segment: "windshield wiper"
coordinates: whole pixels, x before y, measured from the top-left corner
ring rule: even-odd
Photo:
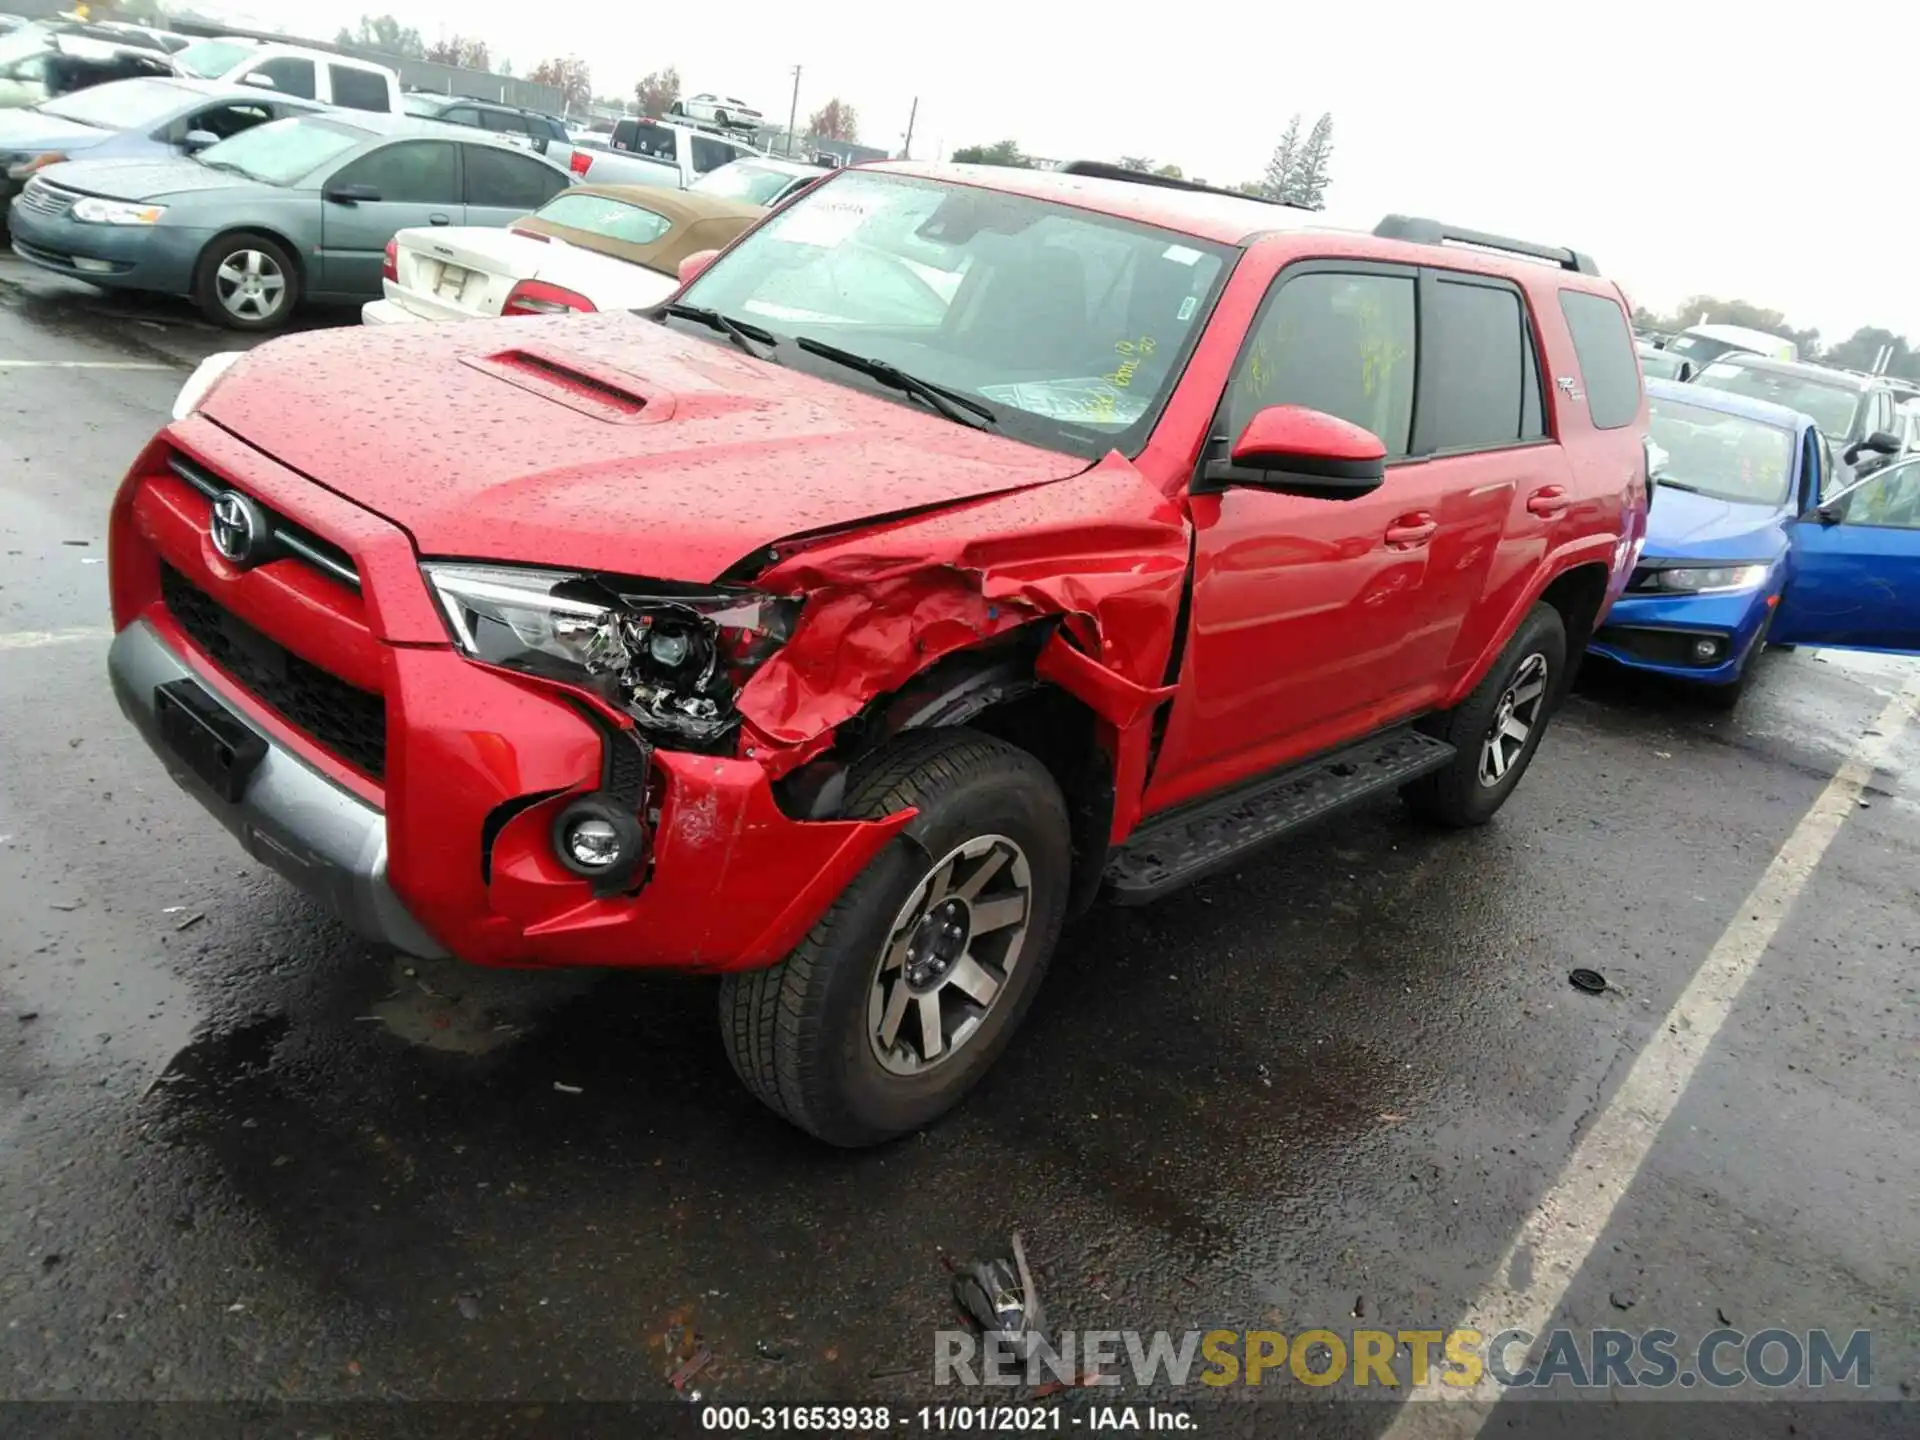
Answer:
[[[675,302],[664,307],[665,313],[702,324],[724,335],[739,348],[758,359],[768,359],[757,346],[774,347],[778,341],[772,333],[756,325],[736,320],[711,308]]]
[[[1671,478],[1663,474],[1656,477],[1656,488],[1672,489],[1701,494],[1707,493],[1701,487]]]
[[[794,342],[798,348],[866,374],[886,385],[921,400],[950,420],[979,429],[999,426],[999,415],[993,408],[964,394],[917,377],[885,361],[860,355],[805,336],[796,336]]]

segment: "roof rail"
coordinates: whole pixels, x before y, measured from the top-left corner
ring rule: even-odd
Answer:
[[[1091,160],[1072,160],[1057,166],[1057,172],[1103,179],[1116,180],[1199,193],[1227,196],[1238,199],[1252,200],[1292,209],[1307,209],[1278,199],[1210,186],[1199,182],[1131,169],[1114,163]]]
[[[1600,273],[1591,256],[1566,248],[1544,246],[1487,233],[1447,225],[1431,219],[1389,213],[1372,231],[1376,237],[1433,245],[1451,242],[1521,255],[1555,264],[1565,269],[1597,277]]]

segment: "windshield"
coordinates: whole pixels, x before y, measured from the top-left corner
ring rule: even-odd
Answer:
[[[42,104],[38,108],[40,113],[103,129],[116,130],[139,128],[156,122],[178,109],[191,96],[187,90],[161,79],[134,79],[92,87]]]
[[[1649,438],[1666,456],[1659,473],[1659,483],[1731,501],[1778,506],[1787,499],[1795,439],[1793,431],[1762,422],[1660,397],[1649,397]]]
[[[536,212],[536,218],[558,225],[630,244],[647,244],[657,240],[671,228],[671,221],[649,210],[608,196],[563,193]]]
[[[1236,252],[1192,237],[1013,194],[852,169],[808,190],[745,237],[692,283],[680,298],[788,337],[804,335],[892,365],[923,380],[984,399],[1000,411],[1008,431],[1088,458],[1144,445]],[[836,380],[852,372],[828,366]]]
[[[201,163],[217,169],[230,169],[264,183],[286,186],[305,176],[323,164],[368,139],[369,132],[331,119],[299,117],[262,124],[205,149],[196,157]]]
[[[1679,357],[1655,350],[1651,352],[1642,351],[1640,357],[1643,373],[1649,378],[1675,379],[1679,377],[1684,361]]]
[[[1861,394],[1851,387],[1822,383],[1804,376],[1754,368],[1731,361],[1709,364],[1692,382],[1705,387],[1766,400],[1809,415],[1823,431],[1841,440],[1850,437]]]
[[[768,205],[798,177],[776,170],[744,162],[735,162],[720,167],[701,177],[689,186],[690,190],[762,206]]]
[[[1666,347],[1667,352],[1700,363],[1731,352],[1744,352],[1744,347],[1725,340],[1700,335],[1684,334],[1672,340]]]
[[[257,47],[239,42],[220,40],[206,40],[187,46],[173,56],[173,64],[179,73],[206,79],[222,78],[251,55]]]

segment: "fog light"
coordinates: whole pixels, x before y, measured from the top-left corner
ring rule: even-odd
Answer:
[[[1710,638],[1702,638],[1694,642],[1693,651],[1696,659],[1704,662],[1716,659],[1720,652],[1720,645],[1718,641]]]
[[[84,273],[111,273],[115,268],[114,262],[76,256],[71,258],[76,269]]]
[[[558,860],[571,872],[597,882],[596,890],[620,887],[636,873],[644,856],[646,833],[638,818],[616,799],[601,793],[582,797],[564,808],[554,822],[553,841]]]

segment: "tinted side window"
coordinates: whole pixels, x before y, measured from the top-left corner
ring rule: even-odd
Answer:
[[[444,122],[476,128],[481,126],[480,112],[473,106],[455,106],[441,113],[436,117]]]
[[[1443,450],[1480,449],[1517,443],[1524,435],[1526,386],[1533,384],[1535,417],[1539,411],[1537,379],[1529,376],[1525,359],[1527,335],[1520,298],[1512,289],[1439,277],[1429,291],[1432,309],[1427,318],[1427,387],[1424,393],[1422,447]]]
[[[481,112],[481,127],[491,132],[501,133],[524,134],[526,129],[518,116],[505,112],[488,110]]]
[[[293,57],[283,57],[266,61],[249,72],[272,80],[274,89],[280,93],[307,99],[316,99],[316,71],[312,61]]]
[[[1256,411],[1276,403],[1306,406],[1362,425],[1383,440],[1390,459],[1409,453],[1417,351],[1415,281],[1412,274],[1311,272],[1282,279],[1258,320],[1229,387],[1226,408],[1229,438],[1238,436]]]
[[[1610,429],[1628,425],[1636,418],[1640,404],[1640,370],[1633,351],[1627,318],[1617,303],[1609,298],[1578,291],[1562,290],[1558,299],[1573,340],[1590,417],[1595,428]]]
[[[366,70],[331,63],[330,68],[333,102],[336,106],[380,113],[388,111],[390,97],[385,77]]]
[[[180,139],[184,139],[185,134],[200,131],[212,134],[223,140],[274,117],[267,103],[235,102],[210,107],[176,123],[175,129]]]
[[[693,136],[692,141],[693,166],[697,173],[704,174],[738,158],[740,153],[720,142],[703,136]]]
[[[520,154],[488,146],[465,146],[466,204],[533,212],[568,185],[568,177],[547,165]]]
[[[407,141],[386,146],[353,162],[333,178],[334,185],[367,184],[377,189],[382,202],[451,205],[460,203],[457,158],[453,144],[442,141]]]

